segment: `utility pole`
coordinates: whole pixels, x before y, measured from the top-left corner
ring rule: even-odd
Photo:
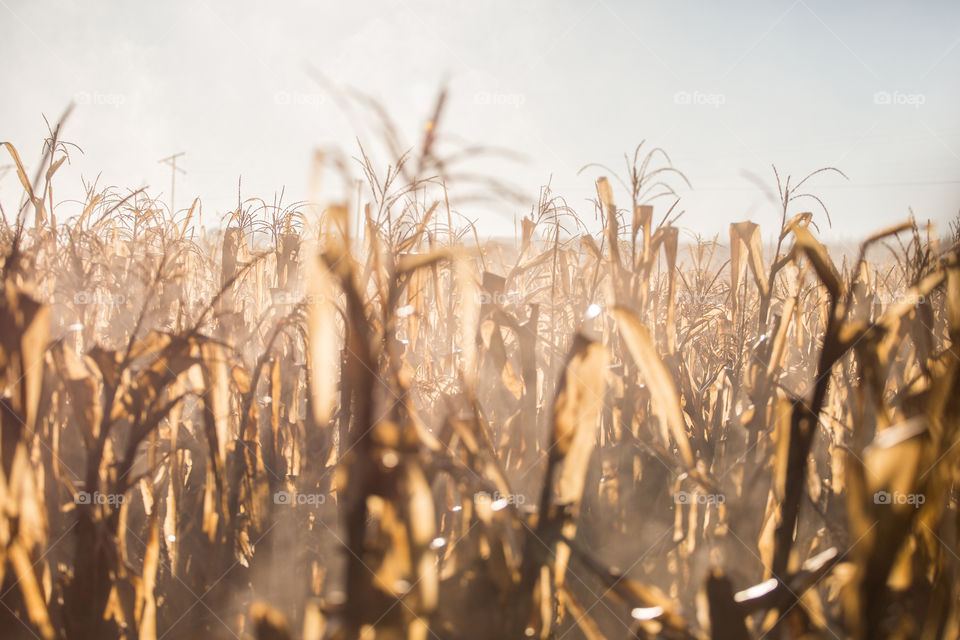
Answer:
[[[168,164],[171,168],[171,183],[170,206],[170,212],[172,216],[176,212],[175,207],[175,201],[174,197],[175,193],[175,178],[178,171],[184,175],[187,173],[181,168],[177,167],[177,159],[185,154],[185,152],[180,152],[158,161],[159,163]]]

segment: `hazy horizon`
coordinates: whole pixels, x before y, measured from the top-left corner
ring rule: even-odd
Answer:
[[[750,218],[762,224],[765,237],[774,233],[780,216],[748,174],[773,187],[772,164],[796,179],[819,167],[836,166],[850,177],[824,175],[809,184],[831,210],[833,228],[817,213],[826,238],[855,238],[906,218],[910,206],[919,221],[934,220],[942,233],[960,207],[960,5],[943,2],[925,4],[792,2],[713,4],[652,2],[636,4],[602,0],[587,4],[499,3],[469,6],[399,0],[355,6],[290,2],[268,6],[207,2],[138,6],[109,2],[59,3],[0,1],[2,47],[7,59],[0,76],[17,96],[0,104],[1,139],[12,142],[33,171],[46,130],[42,114],[53,123],[71,101],[78,103],[62,136],[84,148],[58,176],[57,199],[80,197],[80,177],[123,188],[145,187],[168,203],[170,170],[157,160],[184,151],[176,196],[178,210],[198,195],[204,203],[204,223],[214,226],[236,203],[240,176],[243,196],[270,200],[285,188],[285,203],[309,199],[313,150],[334,147],[355,156],[357,138],[373,148],[377,137],[372,118],[350,117],[315,76],[368,93],[384,105],[411,145],[430,112],[437,89],[446,82],[450,93],[442,131],[474,143],[512,149],[526,160],[485,162],[482,171],[514,183],[533,204],[539,186],[552,179],[552,189],[589,218],[596,169],[577,175],[579,168],[594,161],[623,174],[623,157],[641,141],[664,148],[694,187],[681,190],[682,228],[707,235],[725,231],[728,222]],[[515,217],[529,212],[529,204],[464,205],[458,209],[477,222],[483,236],[512,236]],[[19,195],[16,175],[8,170],[0,178],[0,195]]]

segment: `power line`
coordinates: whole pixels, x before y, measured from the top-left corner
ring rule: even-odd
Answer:
[[[170,207],[171,216],[176,212],[175,205],[175,179],[178,171],[185,175],[186,171],[181,168],[177,167],[177,158],[185,155],[185,152],[180,152],[160,160],[157,162],[169,165],[171,168],[171,184]]]
[[[896,187],[927,186],[960,185],[960,180],[947,180],[943,181],[892,182],[884,183],[858,184],[817,185],[814,189],[816,191],[823,189],[850,189],[873,188]],[[738,187],[740,186],[697,186],[695,183],[692,191],[761,191],[760,187],[748,186]]]

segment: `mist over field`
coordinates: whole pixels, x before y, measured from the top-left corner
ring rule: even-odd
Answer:
[[[55,640],[201,638],[340,640],[955,638],[959,636],[960,326],[960,8],[951,3],[702,2],[482,3],[470,5],[401,0],[363,4],[174,2],[147,6],[98,0],[65,3],[0,1],[0,77],[8,91],[0,118],[0,638]]]
[[[240,176],[243,196],[271,199],[285,189],[286,203],[315,199],[311,158],[318,146],[356,156],[358,139],[374,154],[383,132],[362,106],[344,104],[348,86],[378,100],[394,119],[403,149],[417,142],[439,85],[450,87],[444,131],[449,139],[504,149],[519,157],[475,161],[483,172],[515,184],[524,196],[520,203],[479,206],[461,200],[454,205],[477,224],[481,237],[514,235],[515,219],[526,215],[539,187],[548,182],[578,208],[593,195],[592,178],[577,173],[584,164],[596,161],[621,170],[624,155],[643,139],[666,150],[693,186],[684,190],[682,228],[704,233],[724,232],[729,221],[749,218],[764,223],[764,240],[771,238],[778,218],[766,194],[774,162],[785,174],[802,175],[822,166],[837,166],[849,177],[825,176],[817,188],[837,214],[826,236],[862,240],[871,230],[900,222],[911,207],[919,221],[934,220],[944,229],[960,207],[960,7],[947,0],[929,0],[918,7],[906,2],[740,1],[725,3],[642,1],[448,3],[418,0],[377,0],[356,5],[288,0],[276,4],[181,0],[143,5],[104,0],[72,2],[6,0],[0,8],[0,41],[5,57],[0,79],[17,97],[0,103],[4,134],[32,163],[47,130],[41,115],[54,122],[72,99],[77,105],[64,136],[85,151],[73,154],[57,192],[65,199],[84,200],[79,176],[123,189],[149,186],[152,194],[169,204],[170,170],[156,161],[182,151],[178,209],[199,195],[204,203],[203,223],[214,227],[236,204]],[[20,186],[9,170],[0,180],[0,193],[16,200]],[[75,216],[78,204],[60,206]]]

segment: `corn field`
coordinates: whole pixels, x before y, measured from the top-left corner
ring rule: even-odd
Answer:
[[[3,202],[0,320],[0,634],[3,638],[509,639],[957,638],[960,633],[960,515],[956,506],[960,464],[960,228],[934,230],[911,219],[868,236],[856,253],[829,252],[820,238],[830,214],[815,191],[820,170],[799,179],[771,174],[778,206],[767,221],[730,223],[728,236],[683,238],[677,223],[683,175],[660,150],[640,146],[626,157],[626,174],[589,164],[582,172],[597,194],[578,210],[545,187],[522,220],[516,243],[480,243],[475,227],[453,216],[447,187],[464,178],[436,144],[442,96],[421,141],[383,169],[363,153],[356,164],[321,161],[331,175],[358,169],[365,186],[356,199],[289,205],[242,199],[214,231],[201,224],[200,202],[174,213],[144,192],[88,187],[81,215],[56,220],[53,183],[70,150],[54,129],[32,176],[11,143],[3,143],[23,191],[20,200]]]

